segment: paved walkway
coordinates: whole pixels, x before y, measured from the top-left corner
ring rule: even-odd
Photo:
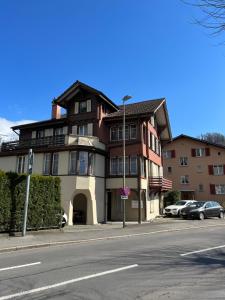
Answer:
[[[93,225],[85,225],[67,226],[61,230],[46,230],[34,232],[28,232],[25,237],[20,236],[12,237],[8,236],[8,234],[0,234],[0,252],[6,252],[34,248],[56,246],[66,244],[91,242],[98,240],[121,238],[127,238],[133,235],[141,235],[158,233],[171,231],[184,230],[190,228],[210,226],[225,226],[225,220],[211,219],[202,221],[194,220],[168,219],[158,218],[160,219],[155,219],[151,222],[143,222],[141,225],[133,222],[128,222],[126,228],[122,228],[122,223],[118,222],[112,223]]]

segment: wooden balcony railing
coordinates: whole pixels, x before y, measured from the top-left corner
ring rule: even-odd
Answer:
[[[151,177],[150,176],[149,181],[150,189],[153,190],[167,191],[172,189],[172,181],[163,177],[153,177],[155,176]]]
[[[17,150],[17,149],[38,148],[56,146],[66,145],[65,144],[65,135],[55,135],[57,136],[52,136],[35,139],[23,140],[19,140],[15,141],[7,142],[2,143],[1,150],[2,152],[9,151]]]

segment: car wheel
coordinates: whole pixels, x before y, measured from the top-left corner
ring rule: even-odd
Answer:
[[[205,216],[204,217],[204,213],[200,212],[199,214],[199,218],[200,220],[204,220]]]
[[[222,218],[220,219],[224,218],[224,213],[222,212],[220,212],[219,217],[220,218]]]

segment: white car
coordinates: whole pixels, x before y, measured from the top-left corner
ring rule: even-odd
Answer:
[[[188,206],[194,203],[195,202],[197,201],[195,200],[181,200],[177,201],[174,205],[172,205],[165,207],[164,212],[165,215],[168,216],[179,216],[180,214],[181,209],[183,209],[183,208]]]

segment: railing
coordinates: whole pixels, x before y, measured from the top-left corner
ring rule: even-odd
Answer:
[[[2,152],[15,150],[20,149],[32,148],[43,147],[56,146],[65,145],[65,135],[55,135],[57,136],[52,136],[35,139],[24,140],[20,140],[2,143],[1,148],[1,150]]]
[[[151,177],[150,176],[149,181],[150,189],[155,190],[167,191],[172,189],[172,181],[163,177],[153,177],[155,176]]]

